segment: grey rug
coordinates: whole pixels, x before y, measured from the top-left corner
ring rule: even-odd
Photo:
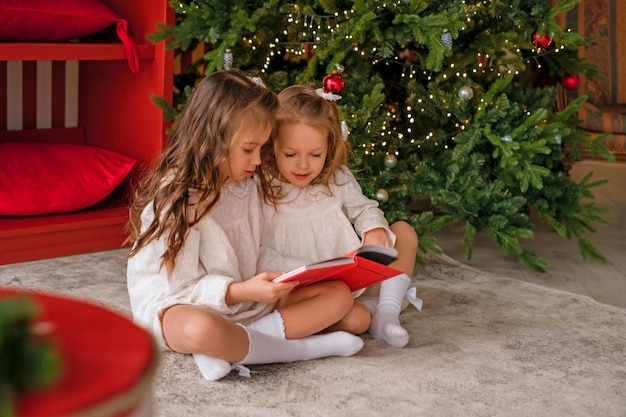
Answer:
[[[357,416],[583,416],[626,417],[626,310],[600,304],[582,296],[559,292],[530,284],[453,265],[440,258],[432,258],[426,268],[417,270],[413,278],[425,305],[421,313],[410,307],[400,317],[412,336],[406,348],[393,348],[364,334],[365,348],[351,358],[329,358],[299,363],[252,366],[253,378],[242,378],[234,372],[219,382],[204,382],[190,356],[166,352],[162,357],[154,388],[154,415],[172,417],[197,416],[304,416],[308,417]],[[94,301],[128,314],[129,310],[125,282],[125,249],[48,260],[0,266],[0,285],[33,288],[58,292]]]

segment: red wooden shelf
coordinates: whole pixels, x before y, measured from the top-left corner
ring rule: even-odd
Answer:
[[[0,42],[0,61],[7,61],[13,60],[18,61],[45,60],[85,60],[91,61],[114,60],[122,60],[126,59],[125,51],[123,45],[119,43],[81,43],[77,42],[53,43]],[[141,44],[137,46],[138,55],[140,59],[150,59],[154,58],[155,52],[155,46],[151,44]]]
[[[125,225],[128,219],[128,209],[118,201],[108,199],[88,209],[70,213],[39,216],[18,217],[0,216],[0,264],[19,262],[118,248],[122,247],[126,238]]]
[[[173,86],[173,51],[167,49],[164,42],[152,44],[147,37],[159,24],[174,25],[175,13],[167,0],[100,0],[128,22],[129,31],[137,43],[137,53],[140,60],[139,71],[135,73],[129,70],[125,48],[114,33],[99,33],[79,41],[61,42],[14,42],[0,41],[0,89],[6,90],[8,67],[13,73],[21,69],[23,81],[19,93],[23,99],[23,112],[7,111],[19,103],[0,94],[0,141],[27,140],[54,143],[82,143],[86,145],[100,147],[134,158],[138,163],[127,180],[108,198],[93,207],[71,213],[21,217],[0,216],[0,265],[4,264],[113,249],[122,247],[127,237],[125,226],[128,220],[128,209],[122,201],[130,200],[131,185],[136,183],[142,168],[148,166],[158,157],[166,140],[165,130],[168,124],[164,119],[162,110],[155,105],[150,96],[160,96],[171,103]],[[34,115],[35,106],[27,107],[37,102],[37,92],[32,79],[39,67],[35,68],[31,61],[79,61],[76,77],[77,96],[68,101],[77,111],[77,121],[68,126],[52,126],[59,129],[37,128]],[[52,114],[58,110],[62,114],[66,106],[66,66],[53,64],[50,72]],[[20,117],[24,131],[8,131],[9,121]],[[7,65],[6,61],[25,61],[23,66]]]

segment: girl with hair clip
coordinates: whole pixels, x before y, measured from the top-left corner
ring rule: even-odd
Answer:
[[[358,336],[342,331],[313,335],[341,321],[349,312],[353,304],[351,292],[345,284],[333,282],[296,289],[294,283],[272,283],[278,273],[257,272],[261,230],[260,203],[253,175],[261,161],[260,150],[275,128],[276,94],[236,69],[212,73],[200,82],[186,103],[167,148],[137,189],[130,210],[130,239],[133,243],[127,266],[127,283],[134,320],[151,331],[161,348],[193,355],[205,380],[219,380],[231,371],[231,363],[243,374],[247,369],[241,365],[299,361],[329,356],[351,356],[362,348],[363,342]]]
[[[341,122],[337,106],[326,98],[323,90],[303,85],[293,85],[278,94],[280,108],[277,114],[277,135],[265,145],[260,180],[264,203],[262,207],[264,219],[260,264],[263,270],[291,270],[301,265],[322,261],[343,255],[366,243],[395,247],[398,252],[398,259],[390,265],[404,273],[380,283],[379,297],[361,297],[356,299],[350,312],[341,322],[342,329],[358,335],[368,330],[371,335],[397,347],[404,347],[409,341],[408,332],[400,324],[399,315],[409,294],[408,289],[415,264],[418,240],[414,228],[405,222],[397,222],[390,226],[375,201],[364,196],[355,178],[346,166],[350,151],[348,142],[343,138]],[[414,297],[414,303],[419,309],[421,300]],[[335,100],[341,96],[331,95],[330,99]]]

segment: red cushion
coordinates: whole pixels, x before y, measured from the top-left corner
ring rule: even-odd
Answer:
[[[66,212],[82,209],[97,203],[109,195],[129,173],[136,161],[126,156],[107,150],[89,146],[26,142],[0,142],[0,215],[24,216]]]
[[[117,33],[125,47],[127,58],[132,71],[137,73],[138,67],[138,58],[135,44],[128,33],[127,22],[107,6],[98,0],[0,0],[0,40],[11,41],[67,41],[93,34],[117,22]]]
[[[7,297],[31,297],[41,309],[41,314],[34,322],[45,324],[50,333],[42,335],[49,338],[56,346],[61,357],[63,373],[59,381],[48,389],[26,393],[17,397],[17,415],[22,417],[83,415],[116,416],[126,415],[139,401],[151,398],[151,381],[158,356],[151,335],[121,314],[95,304],[59,294],[45,293],[0,286],[0,303]]]

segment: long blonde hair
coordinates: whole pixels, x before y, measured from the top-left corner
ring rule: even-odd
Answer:
[[[214,72],[202,80],[189,98],[177,122],[169,144],[163,152],[154,169],[145,176],[136,190],[130,209],[130,219],[127,227],[130,233],[129,241],[134,243],[129,256],[135,256],[145,245],[166,235],[167,243],[160,266],[166,266],[170,271],[174,268],[176,255],[180,252],[189,229],[210,211],[219,198],[220,190],[226,179],[222,173],[222,167],[227,161],[230,144],[237,133],[252,123],[256,123],[260,130],[269,125],[274,132],[275,123],[274,114],[278,106],[276,94],[254,82],[241,71],[232,69]],[[154,218],[148,226],[142,229],[141,214],[148,205],[152,205]],[[193,218],[189,218],[189,193],[192,189],[197,196],[193,212]]]
[[[351,149],[349,143],[342,137],[341,120],[339,111],[335,103],[325,99],[316,93],[315,88],[307,85],[294,85],[284,89],[278,94],[279,108],[276,118],[277,130],[286,125],[303,123],[327,135],[328,143],[327,153],[324,167],[321,172],[310,184],[323,184],[328,187],[329,183],[334,180],[334,173],[341,167],[347,164]],[[273,179],[280,178],[280,175],[273,150],[276,134],[263,146],[263,162],[261,166],[262,174],[260,178],[266,200],[276,204],[283,194],[280,186],[272,185]]]

